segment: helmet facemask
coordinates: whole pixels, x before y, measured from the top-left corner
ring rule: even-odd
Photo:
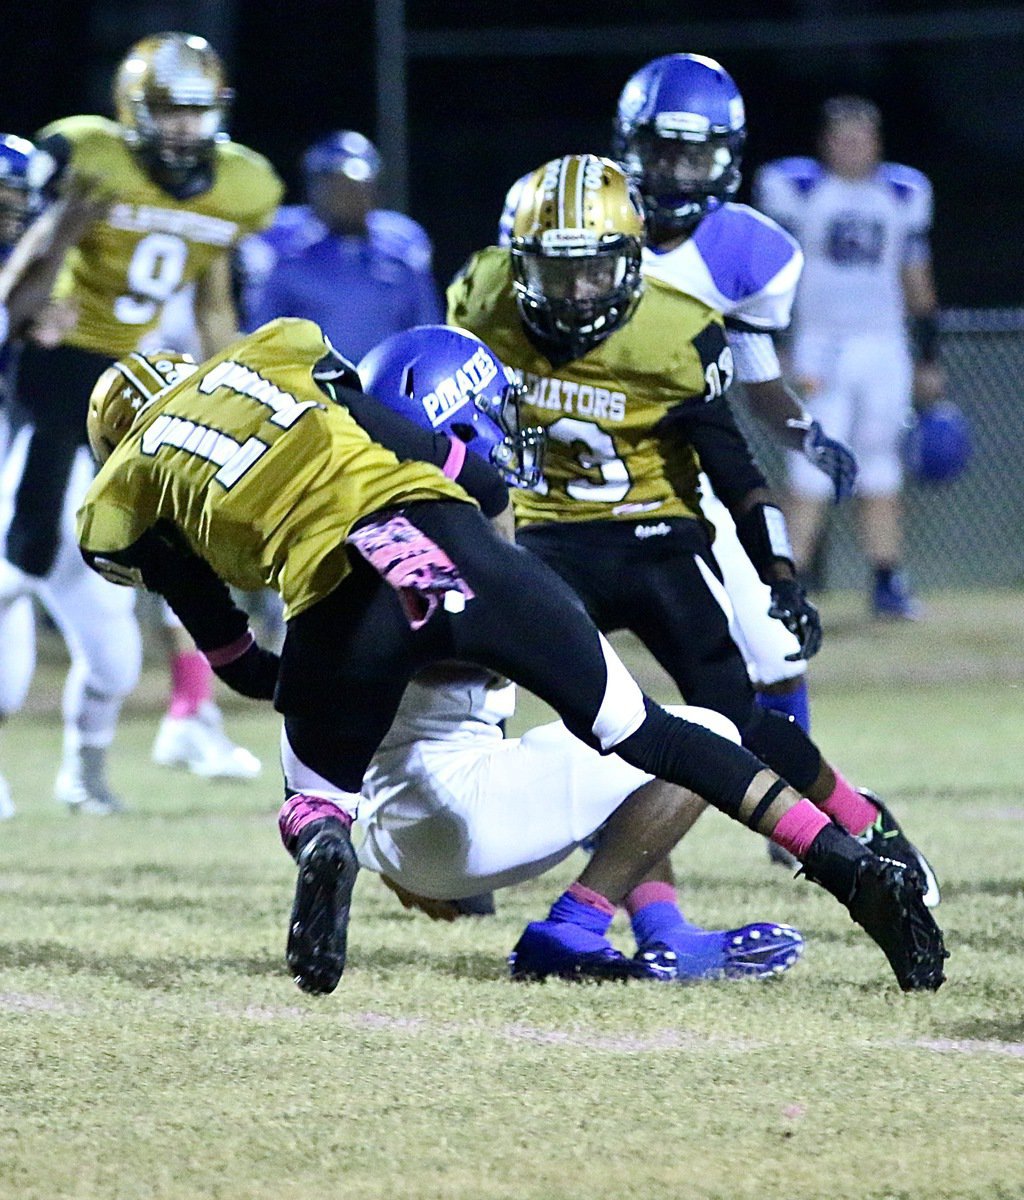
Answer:
[[[155,171],[174,177],[185,177],[208,166],[212,159],[217,141],[224,139],[223,129],[225,113],[223,108],[192,105],[151,106],[144,98],[137,98],[132,104],[137,147]]]
[[[539,338],[557,344],[577,358],[600,343],[627,320],[640,294],[640,249],[634,239],[619,235],[600,238],[584,230],[552,230],[530,243],[515,240],[510,253],[517,304],[523,321]],[[575,240],[566,235],[579,234]]]
[[[487,458],[501,473],[506,483],[517,488],[534,489],[542,478],[546,436],[542,428],[522,425],[520,404],[528,389],[506,370],[504,374],[507,381],[503,387],[492,387],[473,396],[473,406],[494,424],[502,436],[491,445]],[[482,432],[478,422],[464,422],[456,419],[449,423],[449,430],[470,447]]]
[[[638,125],[624,140],[622,157],[625,167],[643,195],[651,240],[656,242],[668,235],[690,233],[716,202],[723,202],[735,194],[741,180],[740,167],[745,132],[712,129],[699,132],[674,127],[666,118],[682,118],[689,114],[660,114],[655,124]]]

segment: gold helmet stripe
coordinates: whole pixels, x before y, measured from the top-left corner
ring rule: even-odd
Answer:
[[[573,164],[575,168],[575,202],[574,213],[575,217],[574,224],[581,228],[585,223],[584,188],[587,174],[585,168],[589,160],[589,156],[578,156],[573,159]]]
[[[168,385],[168,381],[161,376],[142,354],[134,352],[125,360],[120,361],[114,365],[125,377],[145,398],[147,402],[152,401],[160,391],[164,390]],[[150,380],[148,384],[142,381],[146,376]],[[128,366],[130,362],[133,366],[134,370]]]

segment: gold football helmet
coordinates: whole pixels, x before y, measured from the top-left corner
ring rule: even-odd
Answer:
[[[174,351],[159,350],[148,354],[134,352],[110,366],[99,376],[90,396],[87,418],[87,434],[90,447],[97,463],[103,464],[128,433],[136,417],[164,391],[193,374],[198,368],[192,356]]]
[[[518,309],[525,326],[544,343],[552,344],[561,356],[576,358],[593,348],[628,320],[642,292],[641,253],[644,235],[644,216],[639,194],[623,171],[611,160],[587,154],[566,156],[543,165],[526,178],[513,213],[510,246],[512,271]]]
[[[177,32],[167,32],[146,37],[134,45],[119,66],[114,83],[115,114],[151,171],[187,176],[208,165],[216,142],[225,138],[224,125],[234,91],[226,85],[224,68],[218,54],[203,37]]]

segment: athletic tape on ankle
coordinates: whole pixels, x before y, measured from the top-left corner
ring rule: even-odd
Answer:
[[[791,808],[797,799],[784,781],[767,768],[758,772],[749,786],[740,804],[738,818],[753,830],[769,835],[783,815]]]

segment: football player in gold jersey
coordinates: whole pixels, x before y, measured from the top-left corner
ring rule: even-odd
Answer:
[[[164,303],[184,285],[195,283],[197,324],[205,353],[214,353],[238,334],[230,285],[230,256],[237,241],[269,224],[282,194],[282,184],[265,158],[227,139],[223,126],[232,96],[219,57],[203,38],[181,33],[164,33],[147,37],[131,48],[117,71],[114,94],[117,121],[98,116],[72,116],[51,123],[38,134],[38,144],[57,164],[56,179],[85,181],[105,202],[105,210],[82,230],[63,260],[52,292],[56,311],[73,313],[73,324],[53,347],[27,338],[20,362],[18,399],[32,425],[7,537],[6,557],[26,590],[56,569],[61,541],[60,519],[75,459],[84,443],[86,403],[96,375],[157,327]],[[65,759],[55,791],[70,807],[109,810],[116,805],[102,770],[102,749],[112,738],[116,711],[138,670],[122,651],[131,641],[120,626],[135,620],[129,611],[115,627],[104,621],[109,649],[89,665],[76,716],[66,726]],[[205,662],[179,631],[171,650],[172,693],[169,714],[194,741],[218,752],[218,760],[193,764],[201,773],[251,776],[259,770],[259,761],[223,736]],[[154,757],[167,750],[158,739]]]
[[[882,946],[904,989],[934,989],[942,983],[943,938],[921,902],[917,878],[859,845],[742,747],[667,712],[646,698],[564,583],[537,558],[511,545],[485,518],[500,522],[509,504],[502,476],[522,479],[524,432],[507,370],[484,344],[466,333],[466,360],[423,401],[427,413],[483,412],[502,424],[501,455],[486,460],[468,449],[455,424],[425,428],[351,386],[359,379],[311,322],[280,318],[195,369],[173,357],[130,355],[100,376],[90,403],[90,442],[102,465],[78,514],[78,537],[87,562],[118,583],[142,583],[164,593],[224,681],[251,696],[272,697],[284,717],[283,754],[307,783],[285,801],[278,823],[299,867],[287,958],[302,989],[332,992],[344,969],[348,915],[357,862],[348,836],[367,765],[391,724],[408,682],[422,667],[450,660],[479,664],[525,685],[557,710],[571,731],[592,746],[694,791],[747,825],[782,840]],[[544,932],[553,952],[541,974],[563,969],[606,976],[649,976],[655,969],[622,957],[604,937],[612,912],[653,856],[665,855],[677,835],[674,815],[637,832],[636,850],[602,892],[588,885],[562,898]],[[225,585],[274,587],[285,603],[288,628],[280,660],[257,647]]]
[[[937,903],[937,889],[931,869],[880,802],[857,791],[832,768],[796,722],[758,707],[742,657],[730,633],[730,607],[711,548],[710,525],[702,519],[697,479],[702,468],[735,521],[740,542],[772,595],[772,612],[796,635],[805,658],[815,654],[822,640],[818,614],[797,584],[784,521],[732,415],[725,394],[734,372],[721,317],[703,303],[639,272],[644,214],[631,184],[617,164],[591,155],[572,155],[546,163],[527,178],[515,210],[509,248],[490,247],[476,254],[448,290],[448,321],[478,334],[528,384],[525,418],[548,429],[544,486],[514,497],[519,540],[558,572],[582,598],[599,629],[633,631],[673,679],[687,702],[724,713],[739,727],[744,744],[836,821],[905,863]]]

